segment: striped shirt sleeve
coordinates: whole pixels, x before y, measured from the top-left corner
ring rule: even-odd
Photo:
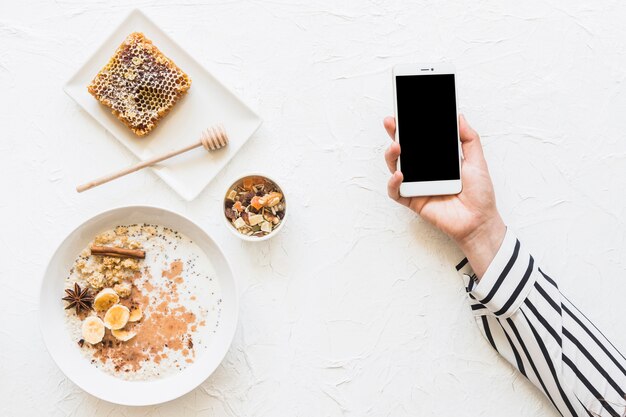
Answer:
[[[491,346],[545,394],[562,416],[601,416],[626,417],[626,360],[620,352],[584,314],[562,294],[556,281],[543,271],[521,244],[512,231],[508,229],[501,247],[482,278],[476,283],[476,278],[466,258],[457,265],[457,270],[463,275],[471,307],[479,327]]]

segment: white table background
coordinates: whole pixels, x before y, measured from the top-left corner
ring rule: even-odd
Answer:
[[[194,202],[186,203],[148,170],[80,195],[73,190],[78,183],[134,162],[133,157],[62,92],[62,85],[133,7],[127,1],[6,1],[0,2],[0,211],[2,215],[0,305],[0,416],[446,416],[557,415],[548,402],[489,347],[474,323],[453,265],[463,256],[446,237],[385,197],[388,174],[381,155],[388,142],[380,121],[393,111],[390,68],[400,62],[452,60],[457,66],[460,109],[482,136],[503,217],[531,249],[543,268],[559,279],[563,289],[623,351],[626,347],[625,315],[626,218],[626,3],[618,1],[439,2],[409,1],[184,1],[172,6],[164,1],[143,1],[136,4],[183,47],[262,115],[264,124],[252,140]],[[64,377],[46,352],[37,327],[38,287],[46,262],[63,237],[80,222],[102,210],[128,204],[154,204],[179,211],[201,224],[221,245],[232,263],[240,287],[241,315],[236,338],[223,364],[203,385],[183,398],[161,406],[140,408],[119,407],[87,395]],[[230,178],[249,170],[265,172],[281,180],[288,193],[291,217],[282,234],[268,243],[246,244],[231,236],[222,224],[220,202]]]

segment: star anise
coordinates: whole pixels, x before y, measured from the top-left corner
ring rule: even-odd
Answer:
[[[66,309],[75,308],[77,313],[78,313],[82,310],[88,311],[91,307],[93,300],[93,296],[89,292],[88,288],[81,289],[81,287],[76,282],[73,289],[65,289],[67,296],[61,299],[70,303],[64,308]]]

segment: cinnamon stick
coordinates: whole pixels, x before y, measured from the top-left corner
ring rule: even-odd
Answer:
[[[92,255],[108,256],[117,257],[124,257],[140,259],[145,259],[145,251],[137,249],[128,249],[116,247],[99,246],[93,245],[90,248]]]

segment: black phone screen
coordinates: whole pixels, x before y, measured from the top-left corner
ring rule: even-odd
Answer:
[[[433,75],[406,75],[396,76],[397,111],[399,140],[401,147],[400,165],[405,182],[456,180],[460,179],[457,123],[456,112],[455,74],[435,74]]]

